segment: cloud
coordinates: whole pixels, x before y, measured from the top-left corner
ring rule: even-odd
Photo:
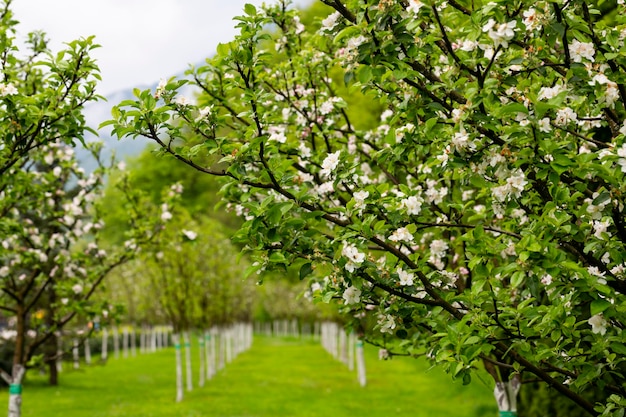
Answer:
[[[218,43],[228,41],[235,36],[233,17],[241,14],[245,3],[262,4],[262,0],[59,0],[21,0],[13,2],[12,8],[16,19],[20,21],[18,36],[24,37],[27,33],[36,30],[43,30],[51,40],[51,48],[56,51],[61,48],[62,44],[81,37],[96,35],[96,42],[102,46],[92,54],[98,61],[103,79],[98,91],[104,95],[124,89],[152,84],[160,78],[175,74],[213,54]],[[308,4],[311,0],[299,0],[296,4]]]

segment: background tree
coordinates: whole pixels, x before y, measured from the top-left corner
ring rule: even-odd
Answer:
[[[12,358],[10,370],[2,370],[2,377],[10,385],[9,416],[21,415],[21,382],[27,367],[33,365],[35,359],[42,359],[51,365],[51,382],[56,383],[56,335],[74,319],[94,317],[102,308],[90,302],[91,297],[110,271],[131,258],[142,244],[149,242],[162,225],[160,218],[153,215],[138,193],[119,183],[124,192],[118,203],[126,208],[126,242],[122,247],[106,248],[100,245],[101,217],[95,200],[102,187],[105,171],[102,167],[88,176],[78,165],[74,147],[82,143],[84,154],[93,157],[99,162],[99,144],[83,144],[83,133],[88,130],[81,112],[84,103],[98,99],[93,90],[99,77],[98,68],[88,54],[97,46],[91,38],[69,42],[65,50],[55,54],[49,51],[43,33],[29,34],[26,50],[19,52],[14,44],[15,21],[10,10],[10,0],[0,6],[0,42],[2,46],[0,100],[4,116],[0,120],[2,139],[0,146],[0,307],[9,327]],[[46,344],[53,345],[53,349],[45,349]]]
[[[615,13],[605,16],[588,2],[480,2],[327,0],[333,11],[310,36],[298,16],[284,3],[259,10],[247,4],[235,41],[218,47],[218,55],[192,73],[190,82],[205,92],[196,105],[177,93],[184,81],[170,80],[153,91],[138,91],[136,101],[126,101],[113,109],[114,134],[152,139],[167,153],[197,170],[229,180],[222,193],[247,218],[237,236],[256,257],[258,270],[299,265],[302,279],[312,273],[321,279],[321,299],[341,298],[347,316],[370,317],[376,324],[366,337],[394,352],[424,355],[467,383],[481,362],[494,379],[497,403],[503,415],[516,415],[519,382],[537,380],[591,415],[623,415],[625,406],[624,352],[625,230],[623,218],[626,156],[624,27],[626,11],[618,2]],[[385,108],[374,128],[355,126],[331,74],[342,67],[346,84]],[[278,32],[271,36],[264,29],[272,23]]]

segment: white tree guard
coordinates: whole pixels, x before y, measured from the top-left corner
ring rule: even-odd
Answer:
[[[205,347],[205,343],[204,336],[201,334],[198,341],[199,343],[199,387],[204,387],[205,383]]]
[[[146,353],[146,348],[145,350],[146,345],[146,341],[145,337],[147,332],[145,326],[142,326],[141,329],[139,339],[139,352],[142,354]]]
[[[123,328],[122,344],[122,348],[123,356],[124,358],[128,358],[129,354],[129,332],[127,327]]]
[[[187,391],[193,391],[192,371],[190,341],[189,332],[184,332],[183,336],[184,338],[185,357],[186,363],[186,373]]]
[[[363,341],[359,340],[355,343],[356,347],[356,353],[357,369],[358,381],[361,386],[366,386],[366,372],[365,365],[364,352]]]
[[[73,368],[75,369],[79,369],[80,367],[79,346],[79,340],[74,338],[73,343],[72,353],[73,359]]]
[[[346,365],[348,365],[348,347],[346,334],[345,330],[341,329],[340,328],[339,337],[339,356],[340,361]]]
[[[226,364],[231,362],[233,358],[232,353],[232,332],[231,328],[226,328],[223,333],[223,334],[225,342]]]
[[[102,340],[101,357],[102,361],[106,361],[108,356],[108,332],[106,328],[103,328],[102,333]]]
[[[225,333],[224,329],[220,327],[217,333],[217,334],[219,338],[219,344],[218,342],[219,348],[219,352],[218,369],[221,370],[225,367],[226,346],[226,342]]]
[[[119,331],[117,327],[118,326],[114,326],[112,330],[113,332],[113,342],[114,358],[117,359],[119,358]]]
[[[217,361],[218,359],[217,346],[217,329],[213,328],[210,332],[210,358],[211,368],[210,366],[211,373],[211,377],[215,376],[217,372],[218,365]]]
[[[24,376],[25,370],[23,366],[18,364],[13,366],[12,375],[8,375],[6,372],[2,371],[2,377],[9,385],[8,413],[8,417],[21,417],[22,393],[22,386],[21,384]]]
[[[91,365],[91,357],[90,340],[88,336],[84,341],[84,350],[85,362],[87,365]]]
[[[180,336],[178,333],[174,333],[172,336],[174,342],[176,363],[176,402],[182,402],[184,394],[183,385],[183,377],[182,354],[181,349]]]
[[[130,329],[130,342],[131,354],[133,357],[137,355],[136,346],[136,333],[134,327]]]
[[[210,332],[205,330],[203,335],[205,343],[204,344],[204,350],[203,354],[205,355],[205,374],[207,380],[211,379],[212,375],[211,346],[211,337]]]
[[[517,417],[517,395],[521,386],[521,379],[518,373],[513,378],[506,382],[497,382],[493,392],[499,409],[500,417]]]
[[[347,364],[350,371],[354,370],[355,352],[355,334],[352,332],[350,332],[348,338],[347,345],[348,343],[348,360]]]

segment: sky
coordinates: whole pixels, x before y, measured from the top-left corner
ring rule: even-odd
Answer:
[[[121,90],[152,85],[161,78],[166,78],[186,70],[190,64],[199,63],[212,54],[219,43],[231,40],[236,33],[233,17],[242,14],[244,3],[263,4],[262,0],[13,0],[12,8],[15,18],[19,21],[18,36],[24,38],[27,33],[36,30],[41,30],[47,33],[52,51],[58,51],[64,43],[82,37],[95,35],[95,42],[102,46],[92,54],[97,60],[103,79],[98,88],[98,93],[106,96]],[[294,4],[303,5],[310,4],[313,0],[296,0]]]

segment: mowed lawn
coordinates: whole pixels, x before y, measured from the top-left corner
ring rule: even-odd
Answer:
[[[186,393],[183,403],[175,403],[174,348],[128,358],[110,359],[106,366],[95,365],[75,371],[66,364],[58,387],[50,387],[34,370],[27,376],[23,396],[23,417],[68,417],[79,416],[102,417],[129,416],[138,417],[185,416],[230,417],[385,417],[389,416],[424,417],[477,417],[498,415],[489,386],[477,381],[468,386],[451,381],[450,377],[421,360],[398,358],[388,361],[378,361],[376,349],[366,347],[367,387],[359,387],[355,371],[350,372],[346,366],[332,358],[317,342],[285,338],[255,337],[253,347],[239,356],[202,388],[197,387],[198,377],[194,373],[194,390]],[[6,404],[8,392],[3,389],[0,398]],[[192,359],[198,363],[198,351],[194,349]]]

